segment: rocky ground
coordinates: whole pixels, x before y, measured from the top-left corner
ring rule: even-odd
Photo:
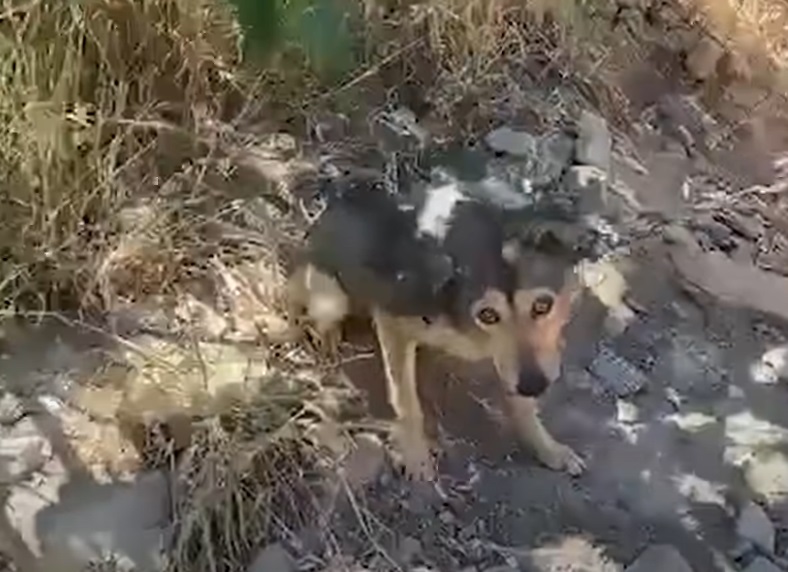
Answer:
[[[439,488],[406,482],[397,472],[384,439],[371,430],[359,433],[333,478],[329,478],[311,522],[259,551],[249,572],[371,570],[446,571],[635,572],[788,571],[788,282],[779,210],[783,189],[777,185],[758,185],[742,171],[732,172],[721,158],[699,156],[694,126],[706,121],[693,99],[668,93],[658,104],[651,127],[645,118],[634,140],[614,138],[603,119],[587,111],[578,118],[579,139],[574,153],[566,154],[559,135],[534,136],[518,124],[490,132],[484,143],[498,153],[477,191],[502,201],[528,196],[511,181],[550,181],[558,176],[596,210],[600,204],[630,238],[627,249],[611,251],[583,268],[587,293],[571,326],[565,376],[545,399],[543,418],[552,432],[584,455],[589,469],[579,479],[551,471],[512,446],[486,367],[468,368],[431,355],[422,363],[423,395],[442,452]],[[75,385],[106,361],[107,339],[74,325],[47,325],[5,336],[0,401],[0,488],[5,504],[0,553],[17,555],[17,569],[33,569],[35,554],[48,554],[44,569],[61,570],[110,557],[118,569],[159,570],[166,564],[162,552],[172,532],[173,485],[165,470],[133,474],[127,469],[122,432],[84,399],[74,401]],[[382,375],[371,345],[342,367],[350,380],[367,392],[374,413],[385,418]],[[102,475],[85,467],[85,443],[116,450],[117,463]],[[254,357],[232,353],[232,366],[204,378],[253,377]],[[601,233],[599,220],[588,223]]]

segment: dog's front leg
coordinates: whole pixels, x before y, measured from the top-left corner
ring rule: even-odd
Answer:
[[[404,333],[398,320],[376,309],[373,313],[373,319],[381,351],[388,387],[388,397],[397,417],[396,440],[404,461],[405,469],[411,478],[426,480],[433,480],[435,476],[432,460],[424,431],[424,420],[416,385],[416,342]]]
[[[543,425],[538,414],[538,404],[535,399],[516,395],[508,395],[506,399],[506,405],[510,419],[514,425],[519,440],[532,448],[540,461],[552,469],[565,471],[572,475],[578,475],[585,470],[585,462],[575,451],[568,446],[557,442]]]

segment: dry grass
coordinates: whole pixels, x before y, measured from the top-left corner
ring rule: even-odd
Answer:
[[[204,119],[228,113],[233,98],[242,93],[235,74],[239,58],[235,28],[229,12],[218,3],[201,1],[91,1],[67,3],[44,1],[6,3],[0,18],[2,65],[0,112],[5,128],[0,134],[0,168],[6,185],[0,198],[2,259],[0,293],[5,306],[23,305],[43,309],[71,304],[92,305],[119,257],[125,262],[146,261],[126,270],[135,275],[136,288],[165,286],[179,274],[173,259],[156,253],[182,250],[177,230],[188,222],[172,210],[179,203],[188,205],[194,180],[204,169],[208,133],[202,132]],[[126,223],[120,215],[147,199],[154,207],[144,220]],[[181,150],[168,149],[172,165],[162,164],[159,147],[181,143]]]
[[[708,30],[729,49],[739,53],[745,57],[764,57],[777,66],[784,67],[788,61],[788,37],[786,33],[788,26],[788,8],[785,3],[775,0],[750,0],[742,2],[703,0],[682,0],[683,4],[705,23]]]

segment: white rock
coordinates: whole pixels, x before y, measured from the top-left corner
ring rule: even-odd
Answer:
[[[583,111],[578,123],[578,138],[576,151],[577,161],[583,164],[595,166],[605,171],[609,171],[611,158],[612,138],[606,121],[598,115],[589,111]]]
[[[736,529],[739,536],[750,541],[768,553],[772,553],[774,549],[775,537],[775,530],[771,521],[762,508],[754,502],[750,502],[742,508],[738,519]]]
[[[759,556],[752,561],[743,572],[782,572],[781,568],[769,560],[763,557]]]
[[[780,381],[788,378],[788,345],[784,345],[772,348],[764,353],[760,360],[756,361],[751,367],[751,374],[753,381],[760,384],[767,385],[773,385]]]
[[[501,153],[505,153],[519,157],[532,157],[536,155],[537,151],[537,139],[528,133],[514,130],[507,126],[503,126],[490,132],[485,139],[488,146],[495,151]]]
[[[693,572],[691,568],[677,550],[671,546],[665,545],[653,545],[644,550],[636,560],[626,568],[626,572]]]
[[[32,420],[28,418],[18,422],[12,427],[0,431],[0,485],[17,483],[27,478],[43,468],[52,453],[51,446],[47,440],[38,430]]]
[[[571,536],[558,542],[537,548],[529,551],[529,559],[539,572],[620,572],[621,568],[618,564],[609,560],[600,548],[595,546],[584,538],[577,536]]]
[[[274,543],[267,546],[261,550],[247,570],[247,572],[294,572],[296,569],[296,564],[293,558],[282,545],[278,543]]]
[[[782,502],[788,499],[788,457],[779,451],[775,451],[769,454],[753,455],[745,465],[745,478],[747,483],[753,491],[764,498],[769,504]]]

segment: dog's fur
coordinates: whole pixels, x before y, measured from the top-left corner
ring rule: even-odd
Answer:
[[[518,240],[505,241],[501,211],[463,194],[455,184],[428,189],[420,200],[403,200],[360,182],[331,195],[328,206],[311,229],[306,259],[291,277],[289,288],[292,317],[303,311],[330,347],[336,347],[339,325],[356,305],[370,314],[380,346],[388,384],[388,396],[398,418],[398,442],[407,471],[414,477],[433,479],[434,470],[423,426],[423,415],[416,388],[416,352],[418,345],[430,346],[467,361],[492,359],[505,394],[508,412],[521,440],[532,446],[541,461],[552,468],[578,474],[585,468],[582,459],[568,447],[555,441],[539,420],[536,400],[560,374],[563,333],[577,289],[577,281],[561,276],[551,283],[537,272],[544,258],[534,251],[527,256]]]

